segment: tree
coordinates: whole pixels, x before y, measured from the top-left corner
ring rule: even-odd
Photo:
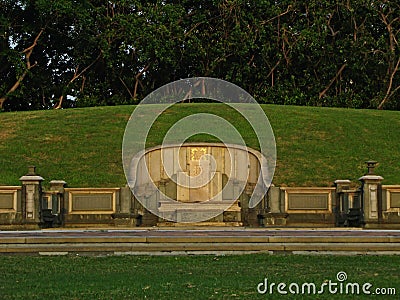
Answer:
[[[398,13],[400,9],[400,3],[393,1],[384,1],[375,6],[374,6],[379,16],[387,31],[387,35],[388,45],[386,52],[387,70],[387,81],[386,79],[387,86],[385,94],[378,106],[378,109],[382,109],[385,104],[392,98],[400,88],[400,80],[396,80],[395,76],[399,69],[400,63],[400,51],[398,39],[400,31],[400,17]]]
[[[400,21],[397,12],[400,8],[396,0],[331,0],[315,1],[283,0],[279,1],[211,0],[134,0],[112,1],[88,0],[84,1],[62,0],[58,1],[36,0],[7,1],[0,0],[0,77],[0,109],[9,110],[44,109],[99,105],[134,104],[158,87],[175,80],[196,76],[211,76],[231,81],[250,92],[261,103],[400,109],[400,79],[399,75],[400,59],[399,43]]]

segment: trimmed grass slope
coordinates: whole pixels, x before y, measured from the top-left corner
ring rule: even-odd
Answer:
[[[278,158],[276,171],[273,182],[279,186],[331,186],[336,179],[349,179],[355,181],[366,172],[364,161],[372,159],[381,162],[375,172],[385,177],[384,184],[400,184],[400,112],[288,106],[262,105],[270,121],[275,134]],[[70,187],[109,187],[126,185],[121,160],[121,147],[125,126],[135,106],[116,106],[65,110],[6,113],[0,113],[0,185],[19,185],[18,178],[26,173],[28,165],[36,165],[38,173],[46,179],[45,185],[52,179],[64,179]],[[258,148],[257,139],[248,124],[224,104],[177,104],[164,113],[158,120],[151,131],[147,143],[150,147],[161,143],[163,136],[170,126],[183,117],[194,113],[205,112],[218,114],[236,126],[249,146]],[[205,135],[196,135],[190,140],[216,142],[215,138]]]

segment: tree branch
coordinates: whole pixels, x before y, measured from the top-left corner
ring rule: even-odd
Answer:
[[[385,96],[380,103],[377,108],[379,109],[383,109],[384,104],[388,101],[393,94],[400,88],[400,86],[396,87],[396,89],[391,92],[394,77],[399,68],[400,62],[400,56],[394,68],[392,73],[391,73],[387,90]]]
[[[327,25],[331,32],[332,37],[334,37],[340,32],[338,31],[334,31],[333,27],[331,25],[331,21],[333,17],[333,14],[329,14],[329,18],[327,22]]]
[[[129,94],[132,99],[134,99],[134,96],[126,84],[120,76],[119,79]]]
[[[344,63],[337,72],[335,76],[332,79],[323,91],[319,93],[319,99],[320,99],[325,96],[325,95],[332,85],[337,79],[341,74],[347,65],[348,64]]]
[[[40,37],[44,31],[43,27],[39,33],[38,33],[33,42],[32,45],[20,52],[25,55],[26,64],[26,68],[23,73],[19,76],[17,80],[14,84],[7,92],[4,96],[0,98],[0,109],[3,107],[4,103],[8,98],[9,94],[13,93],[20,85],[28,73],[30,69],[36,66],[38,62],[36,62],[32,65],[31,66],[30,57],[33,52],[33,50],[37,44]]]
[[[140,76],[141,76],[148,70],[152,63],[151,61],[150,63],[145,66],[140,72],[135,75],[135,80],[136,80],[134,88],[133,99],[136,99],[137,97],[137,91],[139,83],[140,79],[139,81]]]
[[[272,21],[285,15],[291,11],[292,5],[288,5],[287,10],[278,15],[273,17],[268,20],[264,21],[259,24],[264,25]]]
[[[274,72],[275,70],[279,65],[281,61],[282,60],[278,60],[278,61],[274,66],[274,67],[269,70],[271,71],[267,74],[266,78],[269,78],[267,77],[272,76],[271,79],[271,86],[274,87]]]
[[[93,61],[87,66],[79,73],[78,74],[79,66],[76,67],[73,75],[70,81],[67,83],[66,88],[78,78],[80,77],[90,68],[100,59],[102,53],[100,50],[100,52],[96,59]],[[59,98],[57,105],[56,105],[52,108],[57,109],[59,109],[63,106],[62,105],[64,98],[64,92]]]

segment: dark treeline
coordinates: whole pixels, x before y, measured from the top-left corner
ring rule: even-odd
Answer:
[[[245,89],[261,103],[368,108],[400,109],[400,4],[398,0],[327,0],[295,1],[191,0],[171,1],[145,0],[99,1],[0,0],[0,110],[23,110],[137,103],[157,87],[178,79],[199,76],[214,77],[227,80]]]

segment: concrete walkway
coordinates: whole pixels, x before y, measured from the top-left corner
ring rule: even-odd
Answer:
[[[341,254],[345,255],[364,254],[393,254],[400,255],[400,231],[392,230],[333,229],[302,229],[298,228],[286,229],[275,229],[265,228],[259,229],[238,227],[212,228],[154,228],[126,229],[121,230],[111,229],[85,230],[54,229],[34,231],[0,231],[0,254],[25,254],[58,255],[76,254],[85,255],[135,255],[206,254],[233,254],[265,252],[270,254],[283,253],[308,254]]]

